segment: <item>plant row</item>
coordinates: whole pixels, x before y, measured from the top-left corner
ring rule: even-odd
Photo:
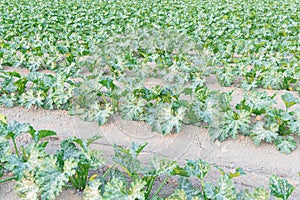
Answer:
[[[5,116],[0,115],[0,178],[0,183],[12,180],[16,180],[16,184],[14,190],[18,195],[20,199],[36,200],[39,199],[46,200],[55,199],[61,192],[65,188],[73,188],[83,191],[83,199],[90,200],[112,199],[157,200],[177,200],[200,199],[207,200],[212,199],[267,200],[271,196],[287,200],[295,188],[285,179],[274,175],[270,176],[269,190],[262,188],[256,188],[251,192],[247,190],[243,191],[239,191],[236,187],[233,180],[235,177],[246,174],[241,168],[237,168],[233,173],[227,173],[217,166],[211,165],[204,161],[200,160],[187,160],[183,166],[174,161],[163,158],[154,157],[147,165],[142,165],[138,157],[147,144],[145,143],[140,145],[133,143],[130,148],[125,148],[117,145],[113,145],[115,153],[113,160],[114,164],[108,168],[105,165],[105,159],[100,155],[98,151],[90,148],[91,144],[101,137],[95,136],[86,140],[75,137],[68,138],[60,142],[60,148],[53,154],[48,153],[46,149],[48,144],[56,133],[49,130],[36,130],[28,124],[20,123],[16,121],[11,122],[7,122]],[[171,192],[163,196],[159,193],[166,187],[166,183],[171,178],[177,178],[178,182],[178,186]],[[206,180],[208,175],[212,168],[217,169],[220,173],[219,179],[214,182],[210,182]],[[27,143],[22,143],[17,139],[25,135],[30,136],[31,141]],[[196,180],[199,184],[192,183],[192,179]],[[158,183],[158,187],[153,186]],[[100,172],[102,168],[103,173]]]
[[[300,70],[299,65],[299,14],[299,0],[287,0],[276,2],[270,0],[256,1],[219,1],[215,0],[195,1],[183,1],[157,0],[149,2],[128,0],[117,3],[115,1],[89,0],[54,1],[30,0],[3,0],[0,4],[0,12],[4,14],[0,15],[0,68],[8,66],[25,67],[33,71],[43,69],[60,70],[64,68],[68,70],[80,68],[80,61],[87,56],[98,55],[100,51],[106,47],[107,42],[113,38],[118,46],[123,47],[118,41],[120,35],[134,38],[136,50],[142,50],[139,55],[151,56],[151,49],[158,47],[148,42],[157,37],[164,40],[160,40],[160,47],[180,56],[181,55],[171,47],[189,38],[200,47],[208,50],[210,57],[209,61],[211,65],[216,67],[210,72],[217,76],[219,83],[226,86],[239,82],[239,86],[249,89],[259,87],[299,91]],[[181,36],[173,39],[170,35],[166,35],[166,31],[172,32]],[[190,50],[185,42],[183,47],[187,52]],[[121,55],[115,54],[115,60],[119,59]],[[198,49],[194,49],[188,53],[194,53]],[[121,54],[129,54],[128,49]],[[196,66],[200,63],[192,63]],[[242,79],[241,83],[237,80]]]
[[[231,136],[235,138],[237,134],[251,135],[255,143],[275,141],[277,148],[286,153],[290,153],[297,146],[290,134],[299,134],[300,130],[299,123],[300,118],[297,110],[289,110],[293,106],[299,103],[299,99],[290,93],[286,93],[281,97],[285,105],[285,109],[273,108],[275,96],[268,96],[266,92],[250,91],[245,93],[244,98],[235,107],[231,103],[231,93],[225,93],[209,90],[201,79],[197,81],[193,80],[192,85],[176,84],[171,83],[147,88],[142,81],[141,76],[116,78],[112,75],[99,74],[81,77],[81,81],[75,81],[64,73],[60,73],[55,75],[36,72],[32,72],[23,77],[18,72],[1,72],[1,95],[0,100],[1,104],[11,107],[15,105],[21,105],[26,107],[39,106],[48,109],[60,108],[69,110],[71,114],[79,114],[84,120],[96,121],[102,126],[114,112],[120,112],[124,119],[146,121],[155,131],[167,134],[180,131],[182,123],[193,124],[204,122],[209,125],[209,133],[213,139],[218,139],[222,141]],[[254,128],[250,129],[251,123],[255,124]],[[189,72],[186,76],[196,74]],[[119,88],[120,83],[124,84]]]

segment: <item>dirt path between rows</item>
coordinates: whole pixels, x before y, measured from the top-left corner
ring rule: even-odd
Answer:
[[[53,151],[57,146],[59,140],[72,136],[87,138],[95,134],[99,134],[104,137],[93,144],[93,148],[100,149],[106,157],[112,157],[113,153],[112,143],[129,147],[132,142],[140,143],[147,142],[149,143],[142,155],[142,159],[146,160],[150,157],[157,155],[168,157],[179,162],[183,162],[187,159],[202,159],[212,164],[216,164],[223,168],[228,172],[233,170],[238,167],[242,167],[247,175],[233,179],[239,188],[268,187],[268,180],[271,174],[276,174],[288,179],[296,188],[290,200],[295,200],[300,198],[300,178],[297,173],[300,172],[300,150],[299,146],[291,155],[286,155],[281,153],[272,145],[264,144],[258,147],[253,144],[250,138],[244,137],[240,137],[236,140],[228,140],[222,143],[218,142],[211,142],[208,136],[207,130],[193,126],[183,126],[182,131],[176,135],[165,136],[151,131],[151,128],[146,124],[142,122],[127,121],[122,120],[120,116],[114,116],[112,120],[106,125],[99,127],[96,123],[83,121],[77,116],[71,116],[65,111],[52,111],[40,109],[27,109],[19,107],[11,108],[0,107],[0,113],[6,115],[9,121],[16,120],[22,122],[30,123],[36,129],[47,129],[56,131],[59,135],[56,142],[49,146]],[[0,199],[7,200],[18,199],[13,191],[14,182],[7,184],[0,184]],[[81,194],[72,190],[65,190],[58,199],[65,200],[76,200],[82,198]],[[219,175],[217,173],[209,177],[212,179]],[[300,143],[299,137],[297,138],[298,146]]]

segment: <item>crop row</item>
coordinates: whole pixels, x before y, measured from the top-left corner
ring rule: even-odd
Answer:
[[[243,98],[237,102],[232,102],[232,92],[225,92],[215,91],[208,88],[203,79],[195,79],[199,71],[173,71],[174,76],[166,71],[171,81],[165,80],[161,84],[157,83],[151,87],[147,85],[147,76],[143,77],[138,69],[124,71],[120,70],[105,70],[101,67],[98,73],[82,74],[74,78],[66,73],[48,74],[37,72],[31,72],[25,75],[15,72],[1,71],[0,76],[1,80],[0,87],[0,104],[10,107],[20,105],[29,108],[33,106],[38,106],[48,109],[63,109],[68,110],[70,114],[79,115],[85,120],[98,122],[99,126],[106,123],[113,114],[120,113],[125,120],[145,121],[151,126],[153,131],[168,134],[180,131],[182,124],[191,124],[201,126],[208,126],[208,132],[212,139],[223,141],[230,136],[234,138],[238,135],[251,136],[257,146],[262,142],[275,143],[278,150],[288,154],[296,148],[296,143],[292,135],[300,135],[300,116],[299,107],[300,101],[299,96],[288,91],[280,96],[284,104],[282,108],[274,107],[276,94],[272,96],[268,95],[266,91],[258,91],[252,90],[245,92]],[[183,83],[172,79],[178,79],[178,74],[183,78]],[[161,70],[154,75],[159,78]],[[170,67],[163,69],[171,71]],[[192,76],[193,80],[187,80]]]
[[[144,167],[138,157],[147,144],[145,143],[140,145],[133,143],[129,149],[119,146],[113,145],[115,153],[113,159],[114,165],[108,168],[105,165],[105,159],[100,155],[98,151],[92,150],[89,146],[100,137],[96,136],[86,140],[75,137],[69,138],[60,142],[60,148],[53,154],[47,153],[46,148],[51,139],[56,133],[49,130],[35,130],[32,126],[15,121],[11,122],[7,122],[5,116],[0,115],[0,183],[15,179],[16,181],[15,191],[21,199],[38,200],[36,199],[48,200],[55,199],[64,188],[73,188],[83,191],[83,199],[88,200],[114,199],[157,200],[184,200],[191,199],[195,200],[222,199],[255,200],[268,199],[272,196],[287,200],[295,188],[285,179],[274,175],[270,176],[269,190],[262,188],[256,188],[251,192],[247,190],[238,191],[232,179],[245,173],[241,168],[237,168],[233,173],[227,173],[217,166],[211,165],[204,161],[200,160],[187,160],[185,165],[181,166],[175,161],[169,160],[165,158],[154,158]],[[164,197],[160,194],[168,180],[176,177],[178,178],[178,187]],[[215,184],[204,180],[213,168],[218,170],[221,174]],[[30,135],[31,141],[25,144],[23,144],[17,139],[23,135]],[[199,186],[194,186],[192,182],[192,178],[196,178]],[[159,182],[159,186],[155,189],[154,184],[159,179],[163,179]],[[102,169],[103,173],[98,173]]]

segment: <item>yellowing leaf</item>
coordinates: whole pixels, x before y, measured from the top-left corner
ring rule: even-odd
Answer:
[[[0,121],[6,124],[7,123],[6,118],[6,116],[2,114],[0,114]]]

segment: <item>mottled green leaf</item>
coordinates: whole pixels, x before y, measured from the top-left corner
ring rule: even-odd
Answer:
[[[286,179],[278,177],[279,176],[273,175],[272,175],[270,179],[270,182],[269,187],[271,191],[271,195],[275,196],[276,197],[280,198],[284,200],[287,200],[295,188],[294,187],[294,186],[289,183]]]
[[[283,153],[288,154],[289,154],[294,150],[296,149],[297,145],[297,144],[293,137],[289,136],[285,138],[282,137],[278,137],[275,142],[276,148]]]

